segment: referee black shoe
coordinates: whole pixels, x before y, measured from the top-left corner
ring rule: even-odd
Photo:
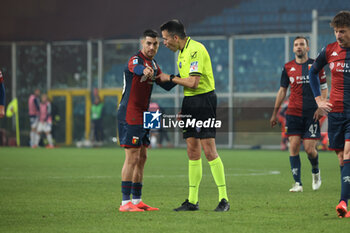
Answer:
[[[176,211],[195,211],[199,210],[199,208],[198,201],[196,205],[189,202],[187,198],[184,203],[181,203],[183,204],[179,207],[173,210]]]
[[[219,203],[215,210],[213,211],[220,212],[224,212],[229,211],[230,207],[229,202],[225,199],[223,198]]]

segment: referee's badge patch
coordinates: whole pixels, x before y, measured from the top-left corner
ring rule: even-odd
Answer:
[[[197,72],[198,70],[198,61],[194,61],[196,62],[191,62],[190,67],[190,73],[193,72]]]

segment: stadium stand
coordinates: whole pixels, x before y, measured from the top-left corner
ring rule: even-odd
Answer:
[[[226,8],[218,15],[208,17],[198,23],[191,24],[188,32],[192,34],[201,35],[245,34],[254,33],[289,32],[305,32],[311,30],[311,10],[316,9],[321,13],[326,13],[329,15],[333,15],[341,9],[350,9],[350,2],[348,1],[334,0],[336,1],[327,0],[320,2],[316,0],[312,0],[306,1],[302,0],[288,1],[284,0],[282,1],[268,0],[266,1],[255,0],[251,1],[246,1],[239,3],[236,7]]]

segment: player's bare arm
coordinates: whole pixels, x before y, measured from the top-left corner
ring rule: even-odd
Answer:
[[[328,100],[322,98],[322,96],[317,96],[315,99],[315,100],[317,104],[319,109],[321,109],[323,112],[323,114],[326,114],[332,110],[333,105],[327,101]]]
[[[277,114],[280,107],[282,103],[286,96],[287,92],[287,88],[281,87],[280,88],[277,94],[274,109],[270,120],[270,124],[272,128],[273,127],[278,124],[277,118]]]
[[[196,89],[198,86],[200,80],[200,76],[192,76],[192,75],[186,78],[181,78],[176,76],[174,77],[170,80],[170,75],[168,74],[163,73],[157,76],[158,79],[159,77],[162,82],[171,81],[174,83],[181,85],[185,87],[190,87],[188,88]]]

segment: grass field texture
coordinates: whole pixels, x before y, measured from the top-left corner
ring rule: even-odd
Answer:
[[[320,166],[323,184],[319,191],[311,191],[311,167],[304,152],[301,153],[302,163],[302,180],[304,188],[304,193],[288,193],[289,189],[293,184],[287,152],[256,150],[220,150],[219,153],[224,163],[231,208],[230,212],[220,213],[212,211],[218,203],[217,189],[211,175],[209,166],[203,156],[203,176],[200,188],[199,204],[200,212],[173,212],[173,208],[177,207],[187,198],[188,190],[187,172],[188,162],[185,149],[150,149],[144,177],[143,200],[148,204],[160,208],[160,211],[135,213],[121,213],[117,211],[121,200],[120,181],[120,174],[124,159],[124,150],[111,148],[93,149],[59,148],[54,150],[21,148],[0,148],[0,232],[7,233],[18,232],[33,233],[43,232],[47,233],[54,232],[104,232],[170,232],[255,232],[350,232],[350,219],[338,219],[335,210],[340,194],[340,173],[336,155],[330,152],[320,152]]]

